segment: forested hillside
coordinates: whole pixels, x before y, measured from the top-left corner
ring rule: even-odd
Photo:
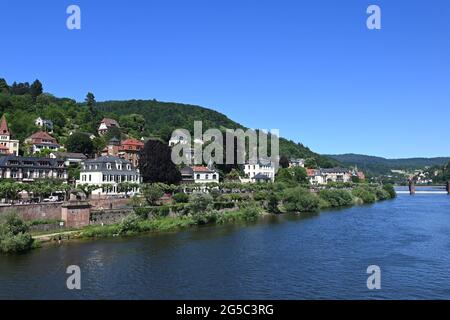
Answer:
[[[109,117],[119,121],[122,135],[136,138],[147,137],[157,137],[167,141],[172,131],[178,128],[183,128],[193,131],[194,121],[203,121],[203,129],[215,128],[246,129],[243,125],[236,123],[224,115],[213,110],[197,106],[175,103],[160,102],[155,100],[140,100],[96,102],[94,94],[88,93],[84,102],[79,103],[69,98],[58,98],[48,93],[44,93],[43,86],[38,79],[31,84],[14,82],[10,86],[4,79],[0,79],[0,115],[5,114],[14,138],[22,141],[33,133],[39,130],[35,124],[36,117],[40,117],[54,121],[54,136],[58,139],[59,143],[65,145],[70,133],[77,132],[96,134],[99,123],[104,117]],[[293,158],[307,158],[311,164],[325,167],[336,166],[338,162],[317,154],[301,144],[281,138],[280,143],[280,154]],[[107,141],[108,135],[106,139],[98,136],[94,141],[96,151],[101,150]]]
[[[375,175],[390,174],[392,170],[409,170],[422,169],[426,167],[441,166],[449,162],[450,158],[446,157],[428,158],[416,158],[394,159],[388,159],[380,157],[371,156],[355,154],[344,154],[342,155],[328,155],[328,157],[332,158],[342,163],[347,166],[356,166],[370,174]]]
[[[170,135],[174,129],[181,128],[186,129],[193,133],[194,121],[202,121],[204,130],[211,128],[247,129],[246,127],[230,119],[226,116],[216,111],[198,106],[175,103],[161,102],[154,100],[131,100],[127,101],[110,101],[100,102],[96,104],[98,109],[113,118],[119,119],[124,116],[134,114],[141,115],[145,120],[146,135],[155,135],[166,140]],[[308,148],[301,144],[282,138],[280,140],[280,154],[292,158],[303,158],[313,160],[309,163],[324,167],[329,167],[339,165],[338,161],[333,160],[313,152]]]

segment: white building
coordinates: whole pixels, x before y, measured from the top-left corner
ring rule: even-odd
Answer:
[[[46,132],[53,133],[53,130],[54,126],[53,121],[45,119],[43,119],[40,117],[38,117],[35,122],[35,125],[39,127],[44,129]]]
[[[305,160],[303,159],[291,159],[289,165],[289,167],[303,167],[304,169],[305,165]]]
[[[351,182],[352,176],[352,172],[348,170],[343,168],[338,168],[324,169],[307,169],[307,173],[309,180],[312,185],[324,185],[330,182]]]
[[[110,156],[102,156],[102,157],[87,160],[82,163],[82,168],[80,174],[80,180],[77,180],[76,185],[98,185],[103,187],[93,191],[93,195],[110,195],[125,194],[119,189],[119,184],[124,182],[135,183],[141,183],[142,179],[138,169],[133,166],[131,162],[118,157]],[[138,187],[132,192],[139,192]]]
[[[266,161],[268,162],[257,161],[259,162],[250,162],[244,165],[244,171],[247,179],[243,179],[242,182],[249,182],[254,183],[259,182],[265,180],[263,176],[269,178],[271,182],[274,182],[275,180],[276,169],[272,162]]]
[[[202,166],[194,166],[192,167],[186,167],[181,170],[182,178],[183,183],[219,183],[219,173],[215,169]]]
[[[87,158],[84,154],[80,153],[58,152],[53,152],[49,154],[49,157],[53,159],[63,159],[67,167],[72,166],[76,166],[80,164],[87,159]]]

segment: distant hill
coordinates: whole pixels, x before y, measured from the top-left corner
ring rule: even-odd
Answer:
[[[426,167],[439,166],[444,165],[450,161],[450,157],[422,158],[389,159],[381,157],[371,156],[356,154],[343,154],[341,155],[327,155],[327,156],[340,162],[346,166],[354,166],[354,165],[372,175],[388,174],[393,170],[410,169],[408,170],[421,169]]]
[[[96,109],[112,117],[119,118],[126,115],[136,114],[141,115],[145,118],[145,124],[147,132],[165,139],[170,135],[173,130],[180,128],[186,129],[193,133],[194,121],[202,121],[204,129],[214,128],[247,129],[246,127],[230,119],[225,115],[213,110],[199,106],[169,102],[162,102],[154,100],[129,100],[127,101],[105,101],[96,103]],[[280,154],[292,158],[311,158],[315,160],[318,166],[327,167],[338,166],[339,162],[318,154],[312,151],[300,143],[282,138],[280,140]]]

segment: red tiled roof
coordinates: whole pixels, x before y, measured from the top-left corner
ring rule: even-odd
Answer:
[[[126,145],[130,145],[143,147],[144,145],[144,143],[143,142],[136,139],[125,139],[127,140],[123,140],[121,143],[122,146]]]
[[[209,167],[201,166],[193,166],[192,168],[194,172],[213,172],[215,171],[208,168]]]
[[[52,140],[56,141],[56,139],[46,132],[42,131],[40,131],[33,134],[28,138],[31,139],[45,139]]]
[[[307,173],[307,176],[311,177],[315,175],[315,169],[306,169]]]
[[[9,129],[7,123],[5,116],[3,115],[1,119],[0,130],[0,134],[9,135],[10,135]]]

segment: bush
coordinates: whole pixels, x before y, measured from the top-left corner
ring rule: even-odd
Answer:
[[[259,201],[263,201],[267,199],[268,197],[268,192],[266,191],[259,191],[254,194],[254,200]]]
[[[343,190],[332,190],[328,189],[326,190],[322,190],[319,194],[320,198],[328,202],[329,206],[332,207],[337,207],[348,206],[352,205],[353,201],[353,199],[349,191]]]
[[[214,202],[213,205],[213,207],[215,210],[230,209],[235,207],[235,203],[231,202]]]
[[[205,225],[207,224],[214,223],[217,221],[218,215],[216,212],[212,211],[208,212],[202,213],[197,213],[192,216],[193,222],[196,225]]]
[[[390,195],[387,191],[382,188],[377,188],[375,192],[377,200],[385,200],[390,199]]]
[[[135,207],[134,210],[134,214],[138,216],[142,219],[148,219],[150,211],[151,210],[147,207]]]
[[[28,232],[28,227],[16,214],[10,214],[5,217],[5,221],[0,226],[0,252],[7,253],[17,253],[26,251],[31,249],[34,241],[30,234]]]
[[[387,192],[388,192],[389,195],[391,199],[395,198],[397,195],[393,185],[389,184],[385,184],[387,185],[383,185],[383,189]]]
[[[118,234],[121,235],[132,234],[139,231],[140,230],[139,226],[139,222],[143,219],[137,215],[133,214],[124,218],[118,227]]]
[[[153,217],[157,218],[164,217],[168,216],[170,213],[170,207],[168,206],[163,206],[159,207],[153,207],[150,209],[150,213],[151,211]]]
[[[279,213],[278,202],[279,204],[279,199],[275,193],[272,192],[268,194],[268,201],[267,208],[270,213]]]
[[[363,202],[364,203],[368,204],[376,202],[377,199],[375,194],[368,190],[360,187],[358,188],[353,189],[352,194],[356,197],[360,198]]]
[[[192,213],[195,214],[207,211],[211,206],[213,201],[213,199],[211,195],[202,193],[195,193],[190,196],[189,203],[189,208]]]
[[[142,188],[142,193],[149,205],[155,205],[158,200],[164,195],[164,193],[160,186],[159,186],[155,184],[145,184]]]
[[[188,203],[189,201],[189,196],[186,194],[182,192],[178,193],[176,193],[172,198],[175,203]]]
[[[317,212],[319,208],[319,198],[307,190],[299,187],[291,189],[285,191],[283,198],[284,206],[287,211],[292,212]]]

